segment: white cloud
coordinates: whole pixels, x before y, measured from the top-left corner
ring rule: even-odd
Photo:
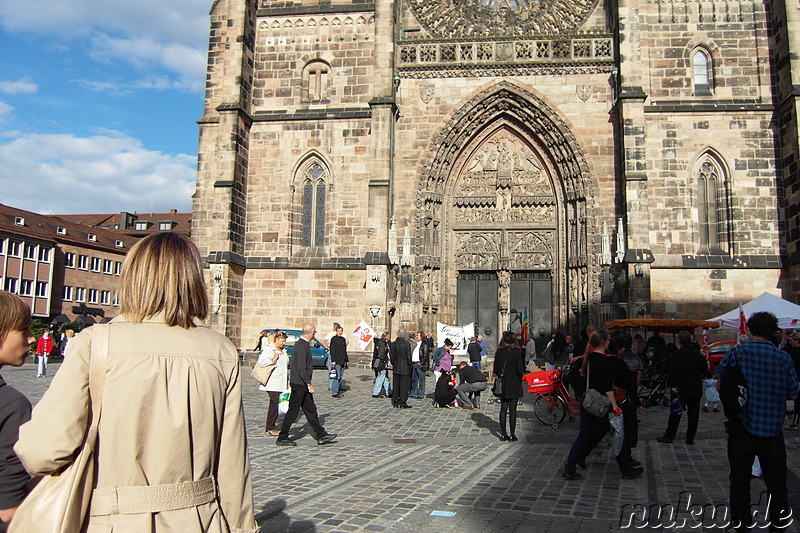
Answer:
[[[2,101],[0,101],[0,122],[2,122],[4,118],[8,116],[13,112],[14,108],[10,105]]]
[[[82,39],[89,40],[95,55],[113,61],[128,62],[140,68],[160,67],[176,73],[181,79],[181,85],[194,91],[201,91],[203,87],[209,23],[208,14],[210,3],[206,0],[59,0],[37,0],[36,9],[31,9],[30,3],[17,0],[0,0],[0,25],[11,31],[23,31],[66,40]]]
[[[195,183],[195,157],[183,154],[169,155],[145,149],[138,140],[112,131],[104,134],[83,138],[72,135],[20,134],[0,145],[0,188],[3,192],[3,204],[37,212],[72,213],[94,213],[123,211],[163,212],[173,208],[189,212]]]
[[[0,81],[0,91],[7,94],[34,93],[39,89],[37,84],[26,79],[21,79],[16,81]]]

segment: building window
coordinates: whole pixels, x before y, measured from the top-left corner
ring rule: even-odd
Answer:
[[[77,287],[75,290],[75,301],[78,302],[85,302],[86,290],[86,289],[81,287]]]
[[[110,291],[104,290],[102,291],[101,292],[101,299],[100,303],[103,305],[109,305],[110,303]]]
[[[83,255],[79,255],[78,258],[78,269],[83,270],[87,270],[88,268],[88,256]]]
[[[112,261],[108,259],[104,259],[103,262],[103,273],[106,274],[112,274]]]
[[[70,252],[66,252],[64,258],[64,263],[65,267],[72,268],[76,267],[75,266],[75,253]]]
[[[33,281],[31,280],[22,279],[20,282],[20,289],[19,294],[22,296],[32,296],[33,292]]]
[[[15,217],[15,225],[19,226],[23,226],[25,225],[25,221],[24,217]]]
[[[48,296],[47,291],[48,283],[43,281],[37,281],[36,284],[36,296],[39,297],[46,297]]]
[[[15,293],[16,293],[17,285],[17,279],[13,278],[8,278],[8,276],[5,280],[4,286],[4,290],[8,292]]]
[[[24,258],[32,260],[35,259],[36,255],[36,246],[25,242],[24,247]]]
[[[159,230],[164,231],[169,231],[173,229],[174,225],[175,224],[171,221],[161,221],[159,224]]]
[[[73,297],[73,287],[71,286],[63,286],[62,291],[62,300],[69,301],[71,301]]]
[[[308,247],[312,246],[317,247],[324,246],[325,230],[326,189],[325,172],[319,163],[314,162],[306,167],[303,188],[302,208],[303,212],[301,245]]]
[[[710,82],[711,78],[710,73],[711,62],[710,57],[705,50],[699,49],[694,52],[692,59],[693,83],[694,95],[710,95]]]
[[[112,306],[119,306],[119,298],[117,293],[115,291],[112,298]]]
[[[97,239],[96,234],[88,234],[87,237],[89,242],[96,242]]]
[[[114,265],[114,275],[115,275],[119,276],[121,271],[121,262],[117,261],[116,261]]]
[[[88,303],[93,304],[97,304],[98,302],[98,290],[96,289],[89,289],[88,292]]]
[[[49,263],[50,261],[50,256],[51,250],[52,249],[41,246],[39,248],[39,260],[40,262]]]
[[[0,239],[0,254],[3,254],[5,250],[5,239]]]
[[[20,257],[20,243],[16,241],[9,240],[9,244],[8,253],[9,256],[18,257]]]
[[[310,61],[303,70],[304,88],[304,92],[303,99],[307,101],[322,100],[328,97],[328,90],[330,68],[328,64],[322,61]]]
[[[147,221],[136,221],[134,224],[134,229],[137,231],[144,231],[148,230],[148,229],[151,224]]]
[[[100,258],[95,257],[91,257],[91,271],[96,272],[100,272]]]
[[[66,235],[67,233],[67,229],[64,227],[58,226],[57,229],[57,234],[62,235]]]
[[[696,175],[697,207],[699,222],[699,249],[700,253],[721,254],[727,254],[730,249],[727,182],[722,166],[712,155],[708,154],[700,160]]]
[[[119,248],[123,248],[124,246],[124,242],[120,240],[116,240],[115,243],[115,247]]]

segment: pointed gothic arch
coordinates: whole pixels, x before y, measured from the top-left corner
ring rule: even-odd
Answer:
[[[588,285],[594,274],[587,237],[587,227],[593,227],[592,184],[587,158],[566,122],[544,100],[525,88],[504,81],[478,93],[462,106],[432,143],[434,147],[421,169],[417,202],[417,269],[425,287],[438,287],[438,291],[422,290],[422,309],[449,308],[455,305],[456,279],[461,271],[496,271],[498,282],[498,310],[501,316],[509,312],[509,284],[502,282],[514,272],[527,271],[546,272],[552,280],[553,327],[579,322],[594,303]],[[480,248],[476,235],[484,235],[493,245]]]
[[[322,155],[315,151],[311,151],[299,159],[293,170],[292,187],[294,194],[293,211],[293,248],[298,251],[324,248],[329,237],[327,229],[328,197],[328,192],[331,181],[330,165]]]
[[[732,225],[730,172],[723,156],[714,148],[708,147],[700,151],[690,167],[690,181],[692,189],[693,211],[696,229],[695,233],[696,252],[702,254],[732,254]]]

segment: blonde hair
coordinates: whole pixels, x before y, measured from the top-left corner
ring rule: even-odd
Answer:
[[[134,245],[128,254],[122,268],[120,282],[120,312],[132,321],[137,322],[162,314],[166,325],[187,328],[196,327],[195,319],[205,319],[208,313],[208,298],[203,278],[199,252],[195,246],[187,237],[174,233],[160,233],[146,237]]]
[[[29,307],[15,294],[5,291],[0,291],[0,346],[11,331],[27,331],[31,325],[31,312]]]

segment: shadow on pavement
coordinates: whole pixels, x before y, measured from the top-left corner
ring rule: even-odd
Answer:
[[[254,515],[262,533],[268,533],[288,532],[297,533],[315,532],[316,528],[315,524],[309,520],[292,521],[291,517],[284,512],[286,505],[286,501],[282,499],[276,499],[264,504],[260,512]]]
[[[483,429],[487,429],[492,435],[499,438],[500,434],[499,422],[485,414],[481,413],[475,413],[473,412],[471,416],[474,423],[479,427]]]

